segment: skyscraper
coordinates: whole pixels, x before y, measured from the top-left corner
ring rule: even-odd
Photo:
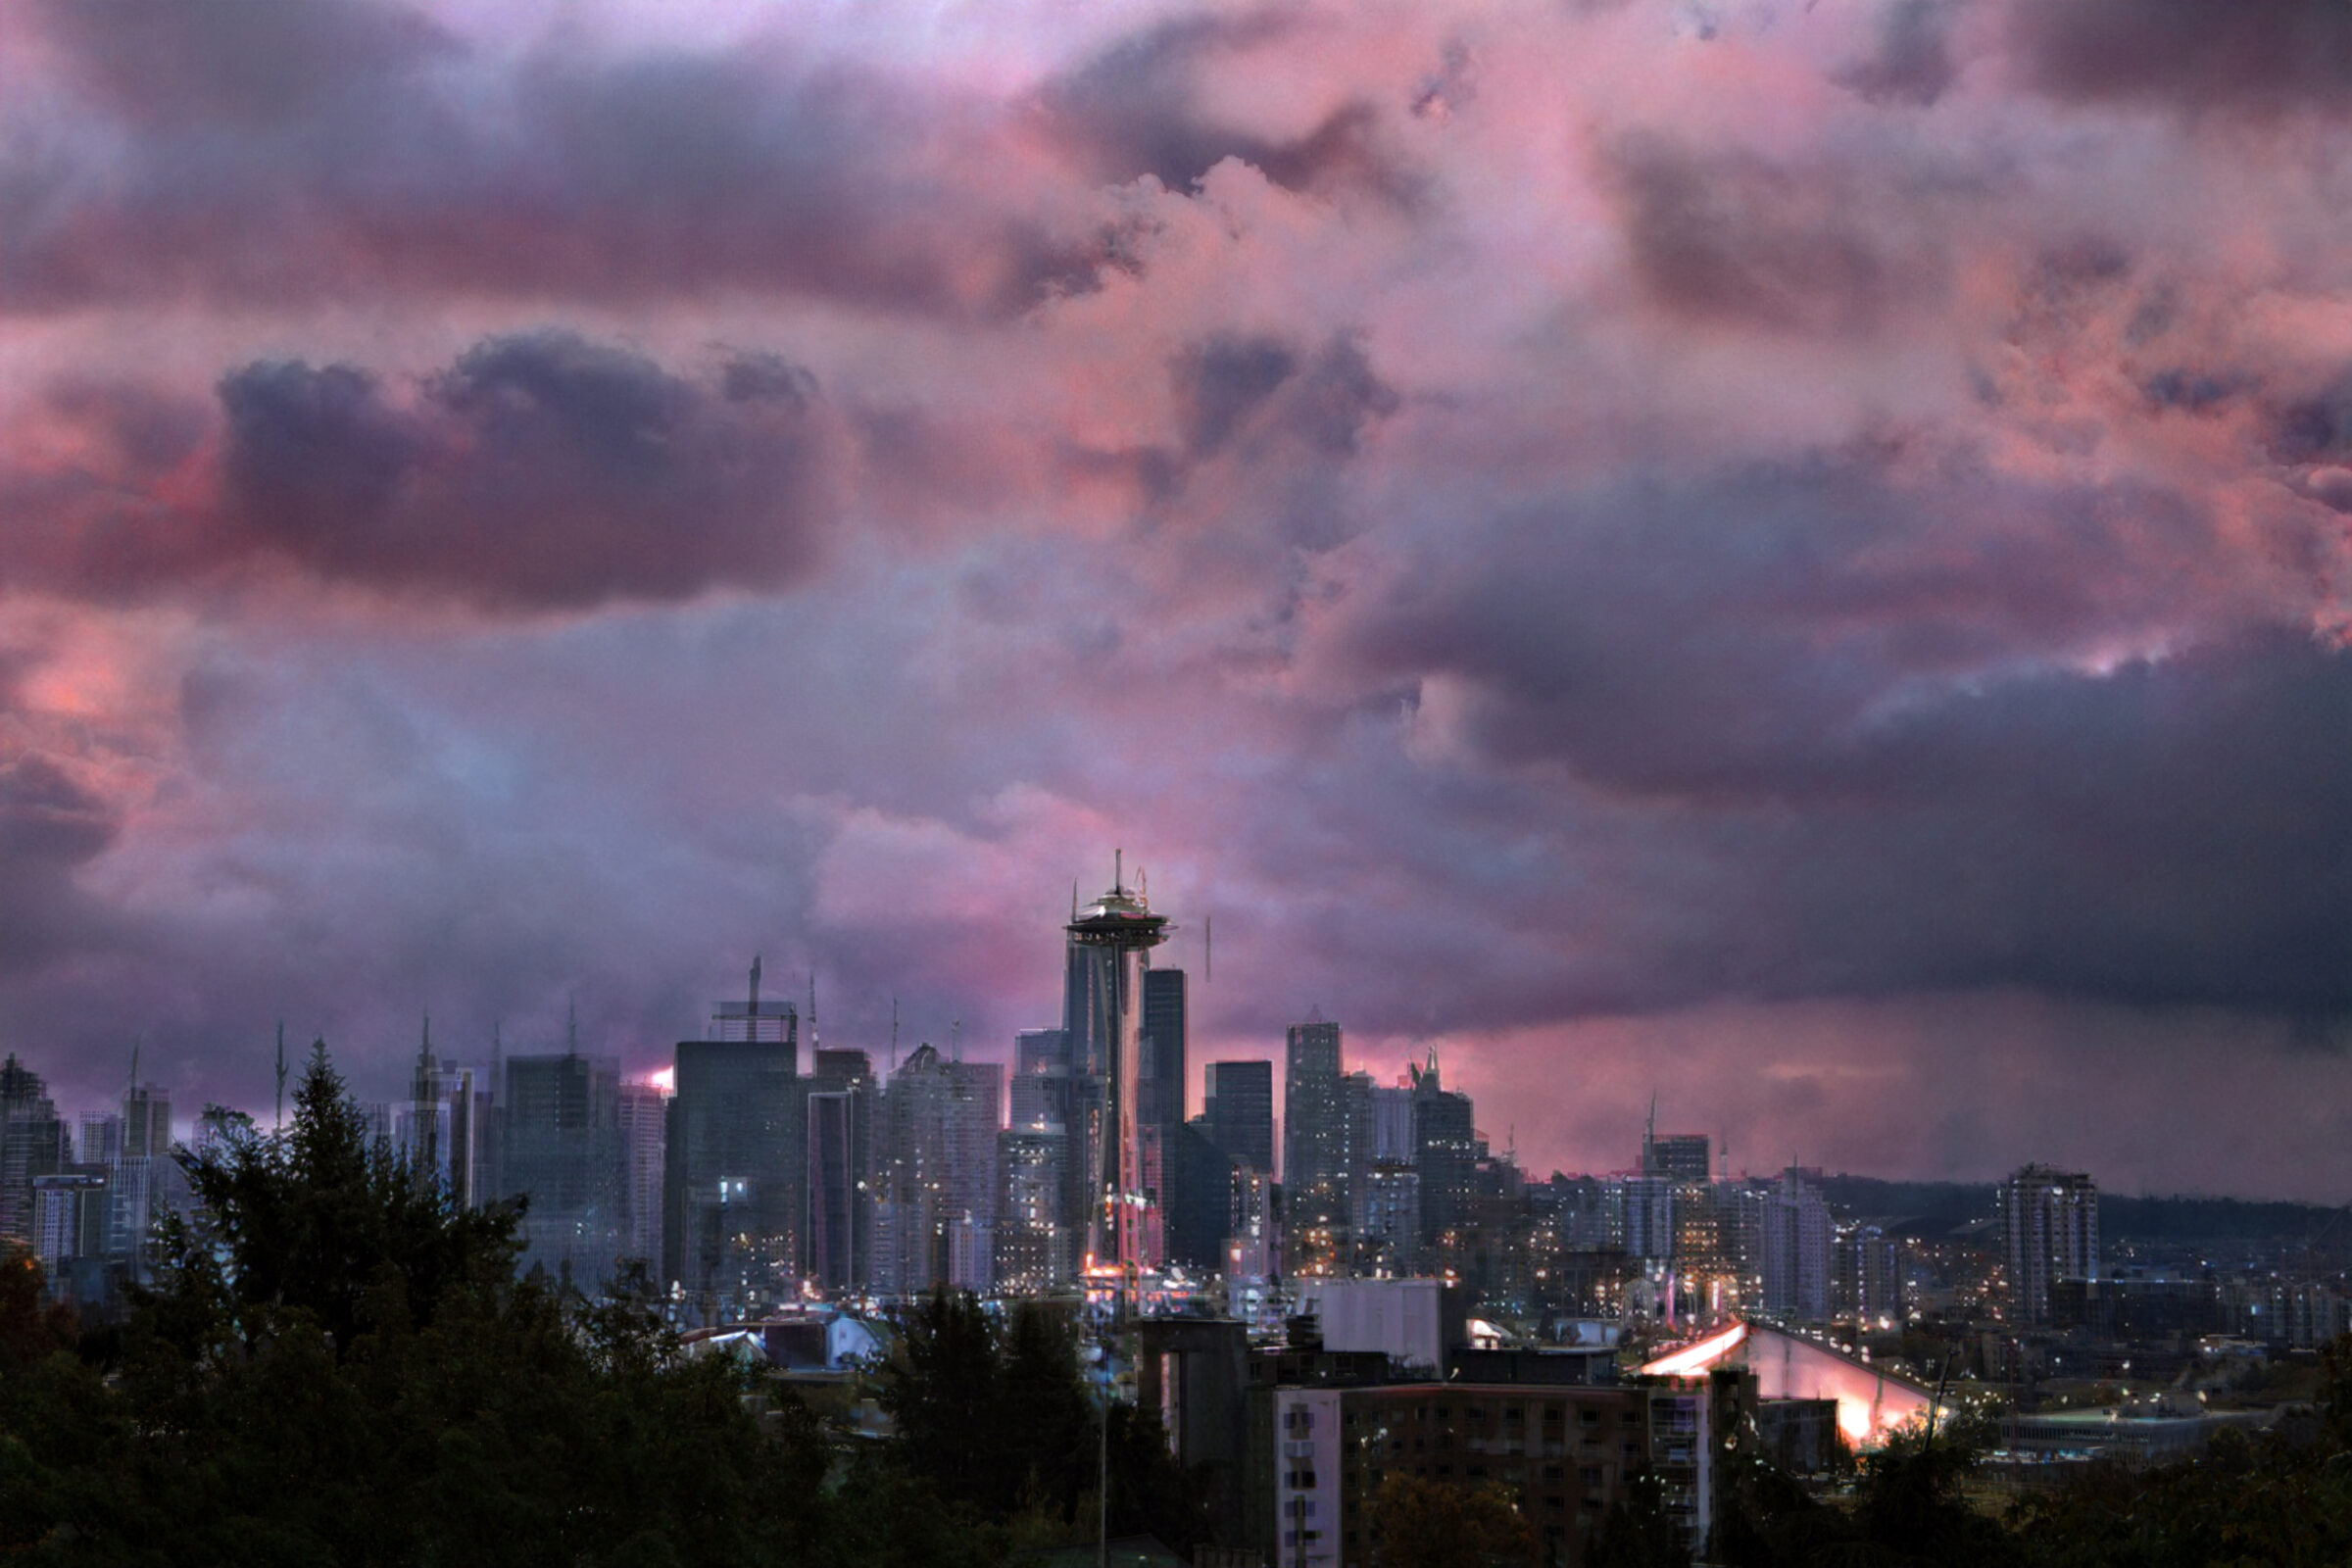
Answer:
[[[611,1280],[626,1235],[624,1157],[619,1115],[619,1073],[615,1061],[577,1054],[575,1031],[570,1050],[559,1054],[508,1056],[505,1060],[502,1182],[507,1196],[528,1200],[520,1227],[522,1268],[541,1266],[592,1296]]]
[[[799,1230],[803,1213],[805,1112],[798,1070],[798,1014],[791,1003],[760,1000],[758,961],[754,963],[748,1001],[714,1005],[709,1039],[678,1042],[664,1153],[663,1279],[677,1283],[706,1317],[744,1312],[798,1295]]]
[[[1412,1098],[1415,1152],[1414,1163],[1419,1174],[1420,1235],[1424,1248],[1436,1248],[1447,1233],[1458,1229],[1468,1214],[1474,1183],[1477,1154],[1473,1108],[1467,1095],[1443,1089],[1437,1056],[1432,1051],[1425,1064],[1408,1067]]]
[[[50,1098],[44,1080],[11,1054],[0,1065],[0,1234],[30,1244],[36,1240],[33,1177],[59,1172],[67,1157],[66,1129]]]
[[[2046,1324],[2050,1317],[2049,1288],[2055,1280],[2094,1278],[2099,1264],[2098,1193],[2089,1175],[2031,1163],[2011,1174],[2002,1192],[2002,1214],[2011,1321],[2026,1325]]]
[[[1230,1157],[1264,1175],[1274,1171],[1274,1125],[1270,1060],[1225,1060],[1207,1064],[1203,1111],[1208,1138]]]
[[[868,1283],[868,1240],[865,1199],[872,1104],[876,1091],[867,1054],[859,1050],[816,1050],[807,1101],[808,1213],[804,1273],[828,1295],[839,1296]]]
[[[1346,1110],[1342,1101],[1342,1040],[1340,1024],[1322,1019],[1319,1011],[1287,1031],[1282,1171],[1286,1209],[1294,1226],[1303,1219],[1324,1220],[1337,1217],[1344,1206],[1344,1180],[1348,1149]]]
[[[625,1081],[619,1088],[618,1115],[623,1163],[623,1228],[621,1255],[646,1263],[649,1275],[659,1272],[662,1253],[663,1193],[668,1096],[658,1083]]]
[[[1142,1038],[1138,1098],[1138,1118],[1167,1138],[1186,1120],[1187,1069],[1187,975],[1182,969],[1146,967],[1142,972]]]
[[[1056,1028],[1024,1030],[1015,1035],[1012,1073],[1009,1079],[1009,1123],[1013,1128],[1063,1127],[1069,1120],[1069,1093],[1073,1067],[1068,1030]]]
[[[993,1267],[1000,1096],[1003,1070],[1001,1064],[952,1062],[927,1044],[920,1046],[893,1072],[884,1090],[873,1143],[873,1287],[881,1294],[902,1298],[918,1297],[939,1286],[986,1292]]]

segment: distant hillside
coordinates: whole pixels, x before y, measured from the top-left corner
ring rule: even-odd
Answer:
[[[2261,1241],[2278,1239],[2344,1242],[2352,1228],[2352,1210],[2296,1202],[2191,1197],[2128,1197],[2102,1193],[2100,1200],[2101,1241]],[[1997,1220],[1997,1187],[1991,1184],[1898,1182],[1843,1174],[1824,1178],[1821,1189],[1832,1205],[1854,1215],[1881,1221],[1893,1233],[1924,1238],[1942,1238],[1977,1219]]]
[[[2305,1203],[2185,1197],[2131,1198],[2101,1194],[2100,1224],[2102,1242],[2130,1239],[2152,1241],[2258,1241],[2278,1239],[2300,1241],[2346,1240],[2346,1210]]]
[[[1901,1182],[1839,1174],[1827,1177],[1820,1183],[1826,1199],[1835,1208],[1879,1222],[1892,1234],[1939,1240],[1976,1220],[1997,1220],[1996,1189],[1992,1185],[1935,1182]]]

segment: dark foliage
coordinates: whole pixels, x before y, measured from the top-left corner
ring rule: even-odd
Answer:
[[[1049,1303],[1019,1302],[1003,1324],[970,1296],[939,1292],[902,1316],[900,1346],[880,1373],[880,1398],[895,1425],[894,1453],[906,1477],[918,1478],[978,1522],[1027,1526],[1026,1536],[1090,1538],[1096,1526],[1102,1472],[1107,1468],[1111,1535],[1150,1534],[1181,1551],[1209,1537],[1204,1486],[1174,1463],[1158,1420],[1123,1402],[1110,1403],[1107,1429],[1081,1374],[1076,1322]]]
[[[136,1303],[114,1379],[61,1348],[39,1356],[18,1349],[15,1298],[0,1290],[0,1336],[12,1360],[0,1377],[0,1552],[35,1561],[104,1564],[468,1564],[660,1565],[979,1563],[989,1558],[901,1481],[860,1475],[828,1490],[834,1450],[819,1423],[789,1396],[758,1391],[725,1359],[686,1360],[651,1306],[642,1280],[625,1280],[606,1304],[579,1310],[514,1273],[514,1213],[461,1210],[382,1147],[370,1147],[322,1052],[315,1054],[283,1137],[242,1127],[183,1159],[198,1203],[192,1219],[166,1228],[162,1281]]]

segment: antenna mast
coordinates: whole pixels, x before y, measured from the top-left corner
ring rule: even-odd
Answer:
[[[284,1045],[284,1027],[282,1017],[276,1027],[275,1076],[276,1090],[276,1103],[273,1127],[283,1127],[283,1095],[287,1072]]]

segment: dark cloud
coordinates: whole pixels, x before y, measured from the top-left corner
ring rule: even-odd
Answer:
[[[1375,373],[1359,342],[1343,335],[1330,341],[1309,360],[1291,344],[1270,336],[1220,336],[1190,347],[1172,365],[1186,448],[1194,457],[1212,457],[1257,424],[1268,423],[1325,457],[1352,456],[1368,424],[1399,408],[1397,394]]]
[[[0,687],[0,860],[8,869],[0,878],[0,972],[27,973],[100,936],[109,922],[74,881],[74,872],[113,844],[121,828],[120,813],[84,783],[59,758],[13,737],[14,696]]]
[[[1650,133],[1620,140],[1603,155],[1603,172],[1622,208],[1626,241],[1637,278],[1651,299],[1678,315],[1708,321],[1806,332],[1855,334],[1872,330],[1897,306],[1940,291],[1940,271],[1926,254],[1896,248],[1877,212],[1885,197],[1830,171],[1795,172],[1743,152],[1705,152]]]
[[[1835,79],[1871,102],[1933,106],[1955,80],[1959,70],[1947,46],[1945,35],[1953,0],[1894,0],[1884,9],[1877,52],[1840,72]]]
[[[405,400],[394,401],[374,377],[353,367],[260,362],[225,376],[219,392],[227,422],[226,508],[234,528],[259,546],[328,577],[503,607],[579,607],[617,598],[679,599],[718,585],[779,587],[813,564],[826,513],[825,456],[806,375],[777,360],[733,360],[715,390],[667,372],[642,355],[548,330],[486,340]]]
[[[2337,0],[2076,0],[2063,4],[2024,2],[2011,11],[2013,41],[2031,81],[2045,92],[2070,99],[2170,102],[2190,108],[2274,112],[2297,108],[2331,109],[2352,101],[2352,9]]]
[[[288,304],[406,287],[625,299],[726,287],[807,292],[873,308],[954,315],[1019,311],[1053,289],[1084,286],[1104,260],[1092,243],[1050,234],[1022,214],[1021,195],[991,185],[991,111],[849,67],[820,68],[773,50],[650,52],[611,60],[554,41],[514,63],[466,51],[406,9],[352,0],[290,8],[193,0],[188,4],[55,5],[42,15],[88,93],[25,104],[0,158],[0,310],[36,311],[189,297]]]
[[[380,83],[460,52],[456,40],[419,14],[361,0],[320,0],[286,8],[205,0],[36,0],[43,24],[115,112],[141,124],[179,130],[223,124],[251,127],[305,121],[334,107],[332,100],[362,84]]]
[[[1530,832],[1549,802],[1573,813],[1604,812],[1635,858],[1628,906],[1680,910],[1662,938],[1628,937],[1601,972],[1563,966],[1530,980],[1521,1015],[1672,1005],[1715,996],[1788,997],[2011,985],[2124,1002],[2296,1011],[2352,1007],[2352,756],[2338,743],[2352,717],[2352,654],[2288,631],[2211,619],[2230,595],[2195,563],[2221,559],[2220,524],[2178,497],[2025,487],[1946,474],[1923,492],[1875,462],[1849,459],[1697,486],[1651,486],[1517,517],[1432,550],[1361,624],[1368,668],[1403,682],[1446,676],[1459,689],[1446,710],[1474,768],[1522,777]],[[2180,652],[2093,670],[2065,655],[2161,623]],[[2161,540],[2181,570],[2173,584],[2117,577],[2103,567]]]
[[[1100,179],[1120,182],[1151,174],[1171,190],[1188,191],[1208,171],[1229,157],[1253,166],[1276,184],[1294,191],[1369,190],[1391,201],[1409,202],[1417,185],[1411,173],[1379,144],[1379,117],[1370,103],[1342,103],[1297,137],[1272,136],[1217,121],[1198,101],[1201,75],[1242,54],[1296,45],[1306,23],[1293,13],[1259,12],[1237,17],[1186,17],[1127,39],[1046,85],[1037,96],[1035,109],[1058,140]]]

